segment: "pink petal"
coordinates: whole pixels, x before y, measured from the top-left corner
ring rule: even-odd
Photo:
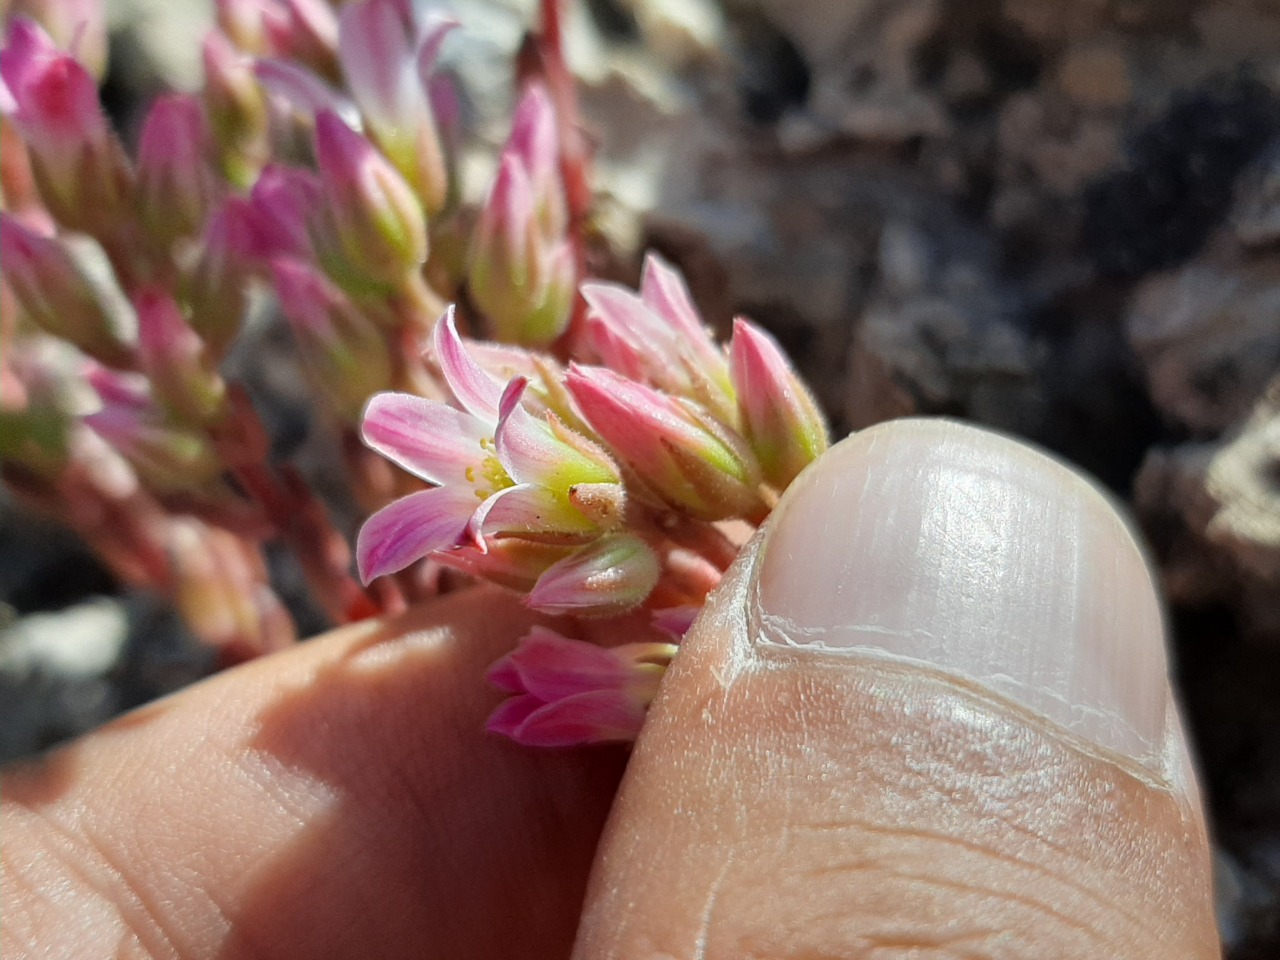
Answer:
[[[586,616],[615,615],[634,608],[643,602],[654,589],[661,574],[661,564],[656,554],[640,537],[630,534],[612,534],[600,538],[553,565],[542,575],[525,600],[530,607],[547,613]]]
[[[546,705],[530,713],[509,735],[518,742],[527,746],[563,747],[602,742],[632,741],[638,736],[645,717],[645,707],[624,692],[603,690],[578,694]]]
[[[468,469],[484,458],[481,442],[489,437],[488,427],[475,418],[440,402],[402,393],[381,393],[372,398],[365,409],[362,425],[362,436],[366,444],[410,472],[430,482],[464,484],[473,497]]]
[[[477,503],[474,493],[466,487],[438,487],[405,496],[380,510],[368,519],[359,532],[356,550],[361,579],[366,583],[377,577],[396,572],[434,551],[448,549],[460,541]]]
[[[304,114],[313,115],[327,109],[336,113],[348,124],[358,124],[358,115],[354,104],[344,95],[308,69],[286,60],[273,58],[266,58],[255,61],[254,74],[263,86],[272,94],[282,99],[293,109]]]
[[[619,476],[613,465],[603,453],[596,457],[559,440],[546,422],[534,417],[520,403],[528,382],[524,377],[516,377],[507,386],[500,402],[500,418],[495,433],[495,448],[500,461],[511,477],[518,483],[536,484],[565,494],[575,484],[619,482]]]
[[[524,693],[524,686],[517,669],[511,661],[511,655],[508,654],[491,665],[486,674],[486,678],[489,683],[509,693]]]
[[[685,605],[653,611],[651,622],[655,628],[671,636],[677,641],[681,641],[702,610],[702,606],[692,605]]]
[[[540,700],[527,694],[510,698],[499,705],[490,716],[486,725],[489,731],[515,739],[516,732],[529,716],[544,705]]]
[[[520,679],[519,691],[531,693],[545,702],[583,692],[626,687],[630,678],[630,669],[625,661],[610,651],[593,643],[569,638],[547,627],[536,626],[521,640],[516,648],[498,663],[507,663]]]
[[[464,409],[475,416],[495,424],[499,417],[499,408],[503,393],[503,384],[480,366],[470,354],[456,329],[455,308],[452,303],[436,325],[433,337],[434,351],[444,377],[453,395]]]
[[[828,444],[826,424],[815,401],[774,338],[739,317],[735,322],[730,350],[732,377],[746,434],[769,482],[780,488],[784,487],[825,450]]]
[[[413,114],[418,93],[410,64],[409,40],[404,19],[392,0],[371,0],[344,5],[340,13],[339,54],[345,78],[362,112],[375,126],[406,122]]]
[[[644,303],[652,309],[692,344],[708,340],[708,335],[683,279],[677,270],[654,252],[649,252],[646,256],[641,278],[640,295]]]
[[[480,550],[487,550],[486,537],[521,536],[557,543],[580,543],[598,532],[598,527],[577,510],[546,488],[527,483],[501,490],[483,502],[472,518],[471,533]]]
[[[434,67],[444,40],[452,30],[461,26],[460,22],[452,16],[438,11],[432,11],[426,15],[420,33],[415,61],[418,78],[425,90],[432,78]]]

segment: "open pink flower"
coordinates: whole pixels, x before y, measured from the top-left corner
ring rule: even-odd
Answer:
[[[534,627],[514,651],[494,664],[489,673],[491,683],[515,695],[498,707],[489,719],[488,728],[529,746],[569,746],[588,743],[635,740],[643,722],[646,711],[677,648],[674,644],[638,643],[606,649],[587,642],[570,639],[544,627]]]
[[[457,333],[451,309],[438,323],[433,344],[442,375],[458,406],[408,394],[386,393],[375,395],[366,408],[362,428],[365,443],[434,487],[398,500],[372,516],[359,533],[356,554],[365,581],[400,569],[429,553],[470,543],[483,552],[490,537],[514,536],[550,543],[570,544],[590,541],[602,531],[600,519],[574,505],[573,489],[580,485],[621,483],[613,462],[590,442],[556,426],[552,417],[535,417],[522,403],[528,382],[519,376],[505,386],[474,359]]]

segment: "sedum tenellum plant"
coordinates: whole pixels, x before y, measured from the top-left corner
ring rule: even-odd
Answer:
[[[123,582],[167,595],[197,634],[235,660],[294,642],[296,627],[269,574],[268,550],[288,549],[318,604],[335,624],[389,613],[474,579],[498,584],[544,617],[489,673],[506,694],[489,727],[529,745],[633,739],[681,638],[752,528],[764,520],[783,489],[828,443],[822,415],[775,340],[742,318],[725,345],[712,336],[677,269],[652,252],[644,257],[638,289],[591,278],[588,262],[625,269],[625,251],[606,251],[592,227],[590,159],[562,49],[559,2],[548,0],[519,60],[514,115],[490,185],[470,203],[457,155],[470,142],[463,93],[437,63],[452,33],[466,26],[407,0],[218,0],[217,26],[203,41],[204,87],[155,99],[128,149],[98,100],[105,57],[104,17],[96,0],[14,0],[0,51],[0,264],[0,468],[11,493],[71,524]],[[287,327],[318,418],[341,451],[346,499],[364,519],[355,538],[294,467],[273,457],[268,433],[246,389],[227,373],[254,304],[269,296]],[[614,635],[617,645],[588,643],[586,636]]]

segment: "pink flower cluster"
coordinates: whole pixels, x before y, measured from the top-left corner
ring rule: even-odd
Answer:
[[[493,682],[511,694],[490,725],[524,743],[547,745],[633,737],[681,636],[736,553],[743,527],[761,523],[783,489],[828,443],[822,415],[772,337],[739,319],[726,346],[711,336],[678,272],[654,254],[645,261],[638,291],[589,279],[584,231],[591,215],[590,160],[561,46],[560,2],[544,0],[528,60],[513,80],[516,108],[489,187],[470,204],[456,157],[462,135],[458,90],[441,63],[457,21],[403,0],[216,0],[217,26],[203,41],[203,89],[159,96],[149,107],[136,146],[127,149],[99,102],[106,27],[100,0],[24,0],[6,14],[0,65],[0,477],[19,497],[73,525],[125,582],[167,594],[199,636],[241,658],[294,641],[296,630],[268,575],[267,546],[287,546],[317,602],[334,623],[397,610],[430,596],[449,569],[517,591],[533,611],[558,620],[536,629],[493,669]],[[368,517],[354,546],[297,468],[273,462],[266,427],[227,363],[264,293],[287,325],[317,416],[341,455],[348,502]],[[630,643],[604,649],[576,638],[587,621],[624,617]]]
[[[642,607],[666,625],[678,611],[700,606],[733,554],[720,525],[727,521],[761,522],[779,493],[827,445],[826,426],[815,404],[771,336],[740,318],[727,351],[716,344],[698,315],[680,275],[660,258],[649,254],[638,293],[607,283],[584,283],[581,293],[589,305],[582,336],[570,339],[568,366],[548,355],[462,339],[451,308],[436,326],[431,353],[446,401],[398,392],[375,395],[364,412],[364,442],[431,486],[380,509],[361,530],[356,553],[364,580],[397,572],[426,556],[522,592],[528,606],[540,612],[593,618],[618,616]],[[495,727],[531,743],[550,737],[538,717],[562,729],[567,717],[548,694],[537,711],[507,705],[495,716]],[[615,681],[620,662],[610,661],[609,694],[573,702],[614,704],[624,690],[629,704],[649,687]],[[600,659],[584,652],[582,684],[563,688],[579,698],[591,689]],[[632,726],[609,721],[591,739],[611,737]],[[542,630],[536,650],[566,652],[570,640],[550,648]],[[576,670],[567,653],[557,662],[566,676]],[[646,660],[631,667],[650,671]]]

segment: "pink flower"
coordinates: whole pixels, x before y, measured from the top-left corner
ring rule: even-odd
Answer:
[[[615,616],[637,607],[645,601],[656,585],[661,574],[661,562],[650,546],[637,535],[626,533],[614,533],[600,538],[554,564],[541,575],[525,601],[530,607],[547,613],[586,616]]]
[[[321,178],[337,237],[349,262],[369,279],[398,288],[410,273],[419,269],[427,256],[426,224],[422,206],[402,176],[370,142],[351,128],[332,111],[323,111],[316,117],[315,143]]]
[[[86,378],[103,402],[99,410],[84,417],[85,424],[126,460],[152,488],[162,491],[198,492],[217,482],[224,467],[204,432],[173,425],[154,401],[145,376],[114,371],[94,365],[87,371]]]
[[[219,193],[219,185],[209,164],[210,138],[200,100],[189,94],[170,94],[155,100],[148,113],[139,142],[138,161],[138,199],[142,218],[152,236],[167,245],[179,238],[194,236],[200,231]]]
[[[217,419],[224,410],[225,386],[200,338],[187,322],[175,300],[165,290],[155,287],[146,287],[135,293],[133,300],[138,318],[139,355],[142,368],[147,375],[156,394],[178,418],[193,424],[207,423]]]
[[[99,102],[96,83],[88,71],[72,57],[58,51],[44,30],[21,16],[10,23],[5,47],[0,52],[0,106],[18,129],[30,150],[34,172],[43,199],[57,219],[68,226],[99,235],[117,230],[120,221],[131,217],[132,173],[121,148],[109,128]]]
[[[272,266],[275,289],[282,311],[290,323],[303,363],[318,391],[327,398],[338,415],[352,422],[358,421],[363,406],[371,395],[387,388],[391,380],[391,358],[386,338],[370,319],[355,307],[343,292],[318,272],[300,260],[278,258]]]
[[[367,132],[414,189],[429,216],[445,207],[450,188],[445,152],[429,90],[432,68],[443,40],[458,22],[440,15],[427,20],[419,34],[398,0],[366,0],[345,5],[340,16],[339,50],[344,76],[364,119]]]
[[[564,383],[586,419],[620,461],[632,469],[645,487],[665,503],[698,519],[719,520],[738,517],[759,520],[767,513],[759,493],[760,473],[753,456],[743,440],[692,402],[672,397],[606,369],[572,365]]]
[[[609,367],[627,377],[670,393],[695,399],[724,419],[732,419],[736,414],[726,358],[702,322],[680,274],[654,253],[646,255],[639,294],[614,283],[590,282],[582,284],[582,294],[589,307],[586,326],[589,345]]]
[[[0,212],[0,259],[8,286],[27,318],[39,328],[74,345],[106,363],[127,366],[131,360],[131,350],[122,340],[114,318],[104,309],[103,298],[64,244],[57,238],[42,235],[26,227],[8,213]]]
[[[565,201],[557,164],[554,118],[549,98],[539,86],[529,85],[522,100],[495,179],[476,226],[469,255],[469,286],[473,299],[489,319],[499,339],[533,345],[551,344],[565,330],[570,318],[577,274],[572,251],[565,237]]]
[[[398,500],[372,516],[360,531],[356,550],[362,577],[366,580],[399,570],[431,552],[459,547],[468,540],[483,553],[490,538],[511,536],[552,543],[572,544],[589,541],[602,532],[600,520],[574,506],[572,491],[578,485],[620,483],[616,468],[606,455],[583,437],[574,437],[549,414],[538,418],[523,406],[528,382],[519,376],[505,386],[475,361],[456,332],[451,308],[436,326],[434,350],[445,381],[458,406],[407,394],[385,393],[373,397],[366,408],[362,428],[365,443],[434,487]]]
[[[84,144],[99,142],[110,134],[98,98],[96,82],[86,69],[72,57],[61,52],[45,32],[34,22],[18,16],[11,22],[5,46],[0,52],[0,76],[12,100],[12,119],[31,148],[40,154],[81,149]]]
[[[744,432],[761,465],[765,479],[779,489],[786,487],[802,469],[824,452],[828,444],[826,424],[816,403],[775,340],[766,333],[739,317],[735,322],[730,351],[733,381],[737,392]]]
[[[101,79],[106,72],[107,52],[107,16],[103,0],[26,0],[10,8],[29,16],[41,25],[60,49],[68,52],[97,79]]]
[[[677,648],[670,644],[632,644],[606,649],[585,642],[569,639],[545,627],[534,627],[514,651],[494,664],[489,673],[490,682],[515,695],[498,707],[488,721],[489,731],[506,735],[524,745],[554,747],[614,741],[631,741],[638,735],[648,707]]]

